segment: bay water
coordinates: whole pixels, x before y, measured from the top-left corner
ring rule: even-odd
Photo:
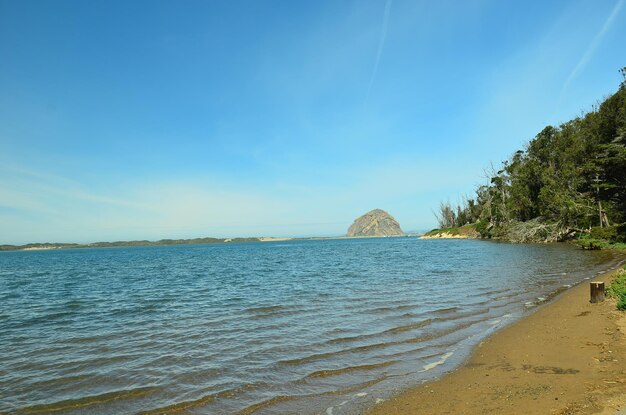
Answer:
[[[476,240],[422,240],[412,237],[339,239],[201,245],[0,252],[0,413],[40,414],[358,414],[400,390],[432,379],[460,365],[477,343],[497,329],[523,316],[564,290],[615,265],[620,259],[616,253],[584,251],[565,244],[517,245]]]

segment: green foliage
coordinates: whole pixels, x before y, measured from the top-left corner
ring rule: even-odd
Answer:
[[[593,228],[596,229],[595,235],[590,232],[581,234],[577,239],[572,242],[580,246],[584,249],[590,250],[611,249],[615,249],[626,250],[626,242],[623,242],[623,236],[619,234],[617,238],[613,240],[608,239],[613,232],[612,230],[603,231],[607,228]],[[622,227],[615,227],[619,229]]]
[[[625,225],[617,225],[619,226],[593,227],[588,231],[591,238],[607,240],[609,242],[625,242],[626,236],[624,231]]]
[[[586,250],[596,250],[607,249],[611,248],[611,244],[605,240],[597,239],[589,237],[582,237],[573,242],[578,245],[582,248]]]
[[[491,228],[489,222],[485,220],[478,220],[480,221],[476,222],[475,227],[476,231],[480,234],[482,238],[486,238],[490,237],[490,233],[489,232]]]
[[[617,300],[617,309],[622,311],[626,311],[626,266],[619,274],[611,283],[608,289],[608,294]]]
[[[440,227],[442,229],[446,228],[459,227],[473,223],[478,219],[480,210],[473,199],[466,199],[463,202],[455,207],[448,202],[440,203],[439,212],[435,213]]]
[[[449,204],[441,204],[441,211],[438,217],[441,227],[460,226],[470,222],[477,222],[476,228],[483,237],[506,237],[509,228],[519,228],[519,223],[535,220],[544,226],[556,224],[556,234],[566,239],[575,233],[582,234],[586,232],[591,234],[582,243],[591,248],[602,245],[599,241],[626,242],[626,226],[609,226],[626,222],[626,67],[620,70],[624,78],[617,92],[610,96],[588,113],[558,126],[547,126],[521,150],[517,151],[497,169],[493,167],[488,172],[488,184],[478,187],[474,198],[466,200],[455,208]]]

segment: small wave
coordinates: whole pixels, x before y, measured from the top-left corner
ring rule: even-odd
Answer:
[[[29,274],[29,277],[34,277],[34,278],[51,275],[52,274],[48,271],[41,271],[39,272],[33,272]]]
[[[291,315],[305,312],[316,311],[315,309],[300,308],[296,308],[289,306],[275,305],[273,306],[268,306],[254,307],[245,309],[245,312],[250,315],[249,319],[250,318],[254,320],[259,319],[264,319],[283,316],[289,316]]]
[[[499,289],[484,291],[483,290],[487,290],[487,287],[477,287],[475,293],[471,293],[467,295],[467,298],[482,298],[488,296],[507,293],[511,290],[509,289]]]
[[[226,304],[235,303],[239,303],[245,300],[245,298],[243,297],[238,296],[236,297],[232,297],[224,299],[223,302]]]
[[[442,355],[440,359],[434,362],[427,364],[423,366],[423,370],[420,372],[424,372],[429,371],[445,363],[454,353],[453,352],[449,352],[443,355]]]
[[[488,313],[490,309],[484,308],[486,309],[481,309],[470,311],[463,312],[459,311],[456,312],[452,315],[445,317],[438,317],[433,319],[433,323],[443,323],[455,321],[463,319],[477,316]]]
[[[407,325],[395,327],[384,331],[383,330],[382,334],[393,333],[399,333],[425,327],[431,324],[434,320],[432,319],[428,319],[419,322]]]
[[[218,399],[223,399],[234,398],[246,391],[257,388],[259,384],[250,383],[252,384],[246,384],[240,387],[232,389],[228,389],[215,393],[203,396],[197,399],[179,402],[171,405],[147,410],[139,412],[137,415],[177,414],[175,413],[185,412],[190,409],[207,405]]]
[[[433,319],[425,320],[407,325],[395,327],[385,330],[378,332],[360,335],[343,337],[332,339],[327,342],[327,344],[334,344],[352,342],[360,341],[374,338],[390,334],[395,334],[413,330],[420,328],[426,327],[432,323]]]
[[[287,306],[277,305],[273,305],[271,306],[266,306],[252,307],[245,310],[249,312],[255,314],[262,313],[273,313],[277,311],[287,310]]]
[[[460,307],[455,306],[451,307],[435,310],[431,313],[436,314],[447,314],[456,312],[460,309],[458,308]]]
[[[74,300],[76,301],[70,301],[64,304],[64,308],[70,309],[71,310],[75,310],[84,307],[82,303],[80,301]]]
[[[71,399],[45,404],[36,405],[23,408],[16,413],[22,414],[41,414],[50,413],[68,410],[85,409],[91,406],[101,404],[120,399],[134,398],[151,394],[159,389],[155,387],[145,387],[126,390],[117,391],[96,395],[87,396],[76,399]]]
[[[276,313],[259,314],[253,315],[249,318],[252,320],[261,320],[275,318],[283,316],[286,316],[293,315],[293,312],[288,311],[285,311],[281,312],[274,312]]]
[[[264,401],[262,401],[247,407],[243,410],[237,413],[239,415],[249,415],[259,410],[272,405],[279,403],[297,399],[297,396],[279,395]]]
[[[361,341],[391,334],[397,334],[426,327],[431,325],[434,323],[444,323],[484,314],[488,313],[490,309],[485,309],[474,311],[462,312],[464,313],[458,312],[458,308],[454,307],[456,311],[453,316],[447,317],[438,317],[425,320],[407,325],[395,327],[379,332],[360,335],[343,337],[332,339],[327,342],[329,344],[334,344]],[[438,314],[451,314],[452,310],[447,312]]]
[[[424,359],[434,357],[441,355],[441,350],[448,350],[457,345],[459,341],[455,341],[436,344],[437,345],[432,345],[419,347],[387,355],[384,357],[390,359],[405,358],[412,355],[419,354],[416,358],[419,359]],[[423,354],[426,350],[436,349],[438,352],[428,355],[424,356]]]
[[[356,385],[347,388],[325,392],[310,396],[332,396],[343,395],[359,391],[372,386],[385,380],[389,377],[385,375]]]
[[[488,310],[497,310],[502,308],[506,308],[512,305],[518,305],[520,301],[520,299],[519,298],[515,298],[510,301],[502,302],[493,304],[489,306]]]
[[[344,349],[336,351],[309,355],[299,358],[282,360],[277,363],[279,364],[294,366],[305,364],[310,362],[334,357],[346,354],[354,353],[386,348],[392,346],[419,343],[442,337],[461,330],[466,329],[485,320],[471,320],[447,329],[436,331],[412,338],[404,340],[376,343]]]
[[[107,353],[106,355],[97,357],[88,357],[78,360],[54,360],[49,363],[41,363],[41,369],[57,369],[66,370],[74,372],[79,372],[97,367],[106,367],[117,364],[120,365],[124,363],[131,362],[143,356],[143,354],[139,352],[135,353],[113,354]]]
[[[123,337],[123,334],[117,333],[108,333],[99,335],[83,337],[78,336],[76,337],[69,337],[64,339],[60,341],[60,343],[67,344],[83,344],[88,343],[103,342],[114,339],[119,337]]]
[[[366,395],[361,395],[365,392],[359,392],[366,388],[370,387],[387,379],[387,376],[383,376],[378,378],[343,389],[329,391],[315,394],[293,395],[279,395],[263,401],[255,403],[238,412],[237,415],[250,415],[262,409],[278,403],[295,400],[320,397],[325,396],[333,396],[344,395],[356,392],[358,392],[355,396],[361,397]]]
[[[417,306],[414,304],[403,304],[395,306],[385,306],[370,308],[370,309],[360,310],[364,313],[375,314],[386,314],[390,312],[394,312],[414,309]],[[361,304],[350,307],[345,307],[349,309],[351,308],[356,309],[361,309]]]
[[[46,324],[55,323],[59,321],[75,315],[75,312],[71,311],[62,311],[58,312],[50,313],[40,316],[34,317],[25,321],[17,322],[12,326],[15,328],[23,328],[42,324]]]
[[[303,378],[297,381],[297,383],[301,383],[305,382],[309,379],[316,378],[322,378],[340,375],[346,373],[357,371],[363,371],[386,367],[387,367],[399,362],[396,360],[392,361],[388,361],[374,364],[361,365],[346,367],[338,369],[331,369],[316,371],[311,373],[307,375]]]
[[[507,300],[518,296],[522,293],[516,292],[512,292],[510,293],[492,298],[493,301],[498,301]]]
[[[42,379],[35,381],[30,384],[30,387],[37,389],[41,389],[55,386],[71,384],[75,384],[84,380],[92,378],[94,375],[91,373],[86,373],[78,375],[56,377],[46,379]]]

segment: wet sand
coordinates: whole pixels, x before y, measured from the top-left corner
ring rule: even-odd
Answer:
[[[590,304],[589,285],[586,281],[566,292],[554,302],[542,307],[533,314],[505,328],[480,344],[462,367],[438,380],[401,393],[395,397],[377,405],[368,415],[414,414],[612,414],[626,412],[626,315],[617,311],[613,299],[597,304]],[[592,280],[608,283],[612,279],[613,271]]]

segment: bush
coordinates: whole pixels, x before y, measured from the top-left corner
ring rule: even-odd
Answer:
[[[580,234],[577,240],[573,241],[584,249],[626,249],[626,223],[612,226],[602,227],[593,227],[588,232]]]
[[[626,223],[622,223],[624,224],[618,225],[616,226],[617,234],[616,242],[625,242],[626,244]]]
[[[626,311],[626,266],[613,281],[608,289],[608,293],[610,297],[616,298],[617,302],[617,309],[622,311]]]
[[[609,249],[613,246],[605,240],[591,238],[589,235],[585,235],[574,242],[581,247],[586,250],[596,250]]]
[[[479,220],[481,221],[476,222],[475,227],[476,231],[480,234],[481,237],[486,238],[491,237],[490,231],[492,226],[489,222],[490,221],[483,220]]]
[[[605,240],[611,242],[615,242],[618,237],[618,230],[616,226],[609,226],[605,227],[595,227],[591,228],[589,234],[592,239],[596,239]]]

